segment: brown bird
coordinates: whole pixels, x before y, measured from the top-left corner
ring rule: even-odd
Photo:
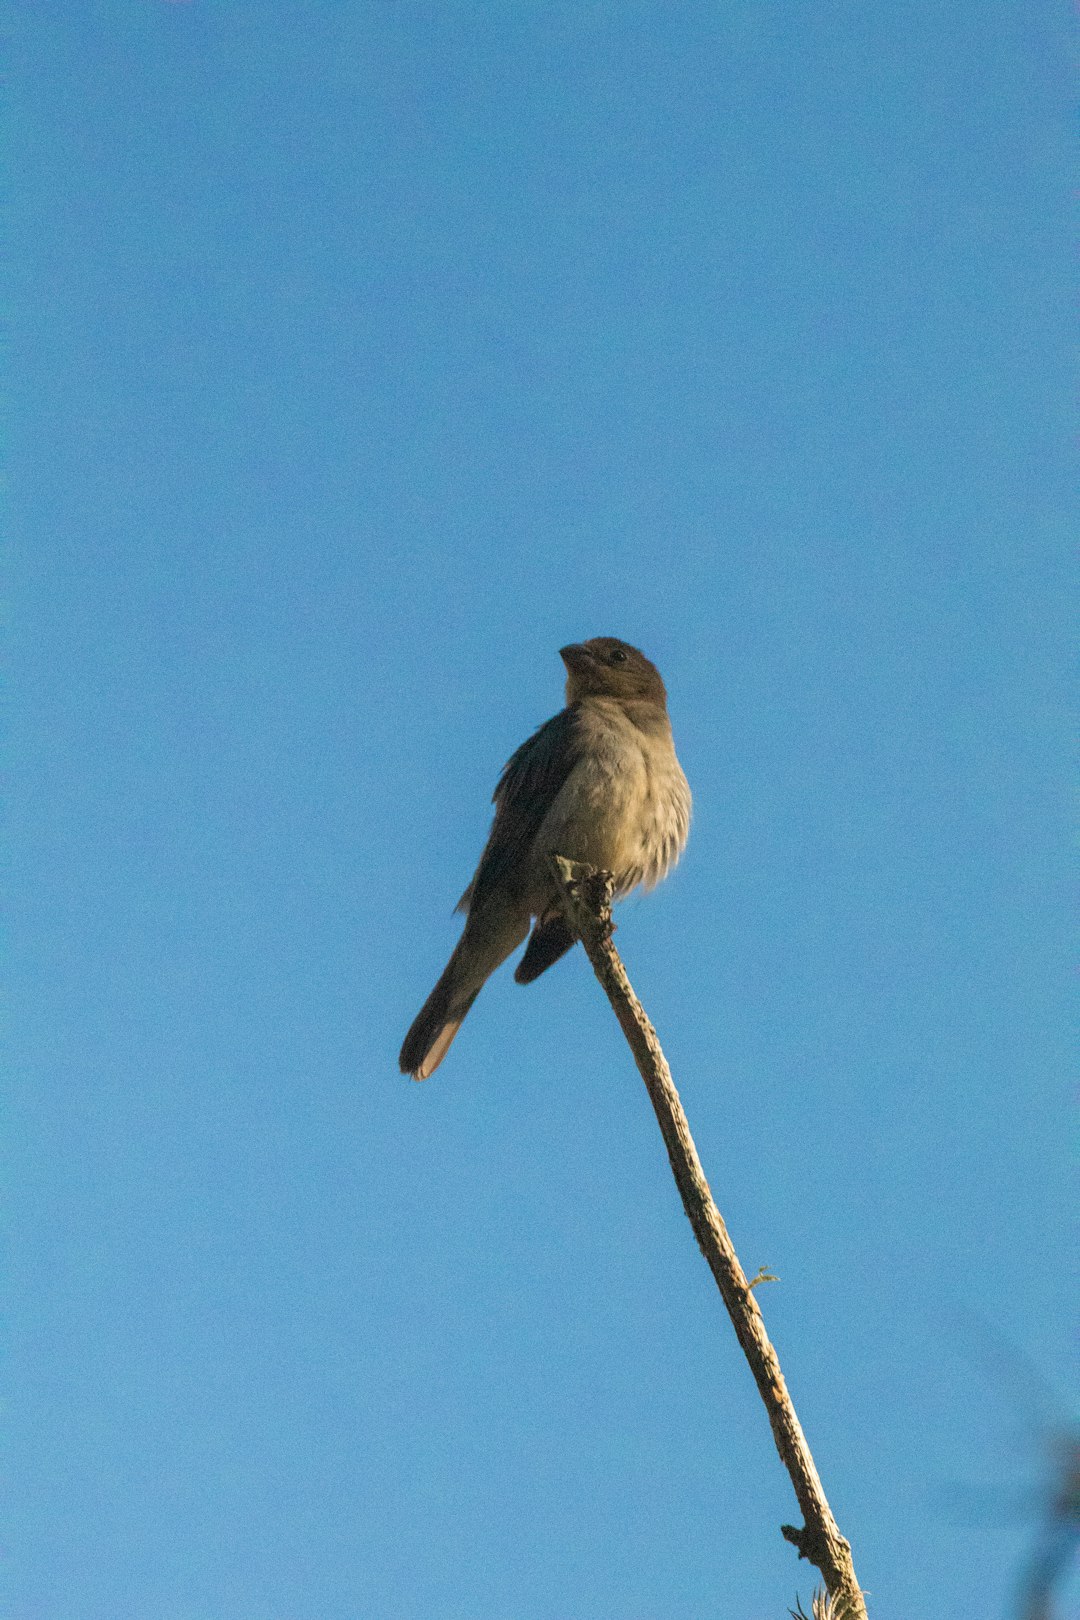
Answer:
[[[429,1077],[440,1064],[485,981],[535,927],[514,978],[521,984],[532,982],[575,943],[563,916],[548,858],[554,853],[613,873],[616,899],[640,885],[650,889],[675,865],[687,841],[691,809],[691,793],[674,751],[664,684],[655,666],[639,650],[613,637],[600,637],[559,651],[567,671],[565,708],[539,728],[508,761],[494,793],[495,817],[479,866],[457,909],[466,912],[465,929],[440,979],[407,1034],[400,1055],[401,1070],[419,1080]]]

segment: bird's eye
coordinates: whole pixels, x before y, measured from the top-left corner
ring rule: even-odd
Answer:
[[[616,648],[611,651],[609,655],[609,661],[612,663],[624,663],[627,658],[626,652],[621,649]]]

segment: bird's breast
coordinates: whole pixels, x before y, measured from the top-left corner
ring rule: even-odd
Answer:
[[[539,830],[536,843],[538,861],[545,863],[550,852],[592,864],[613,873],[617,897],[640,885],[651,888],[677,861],[688,836],[691,802],[688,784],[676,757],[667,721],[645,733],[612,704],[608,712],[599,704],[582,718],[582,754]]]

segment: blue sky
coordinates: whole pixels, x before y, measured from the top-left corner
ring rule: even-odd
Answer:
[[[10,1262],[8,1614],[20,1620],[767,1620],[814,1584],[778,1531],[796,1510],[753,1386],[681,1211],[642,1086],[580,951],[525,991],[504,971],[487,986],[444,1067],[423,1087],[396,1074],[399,1041],[446,959],[504,758],[561,703],[560,644],[611,633],[641,644],[663,670],[696,818],[685,861],[663,889],[621,907],[619,946],[665,1044],[713,1186],[746,1267],[779,1274],[760,1299],[826,1487],[879,1620],[1005,1615],[1033,1529],[1046,1430],[1067,1419],[1075,1375],[1066,999],[1066,640],[1070,623],[1064,10],[991,0],[882,6],[796,0],[241,4],[228,0],[44,0],[11,18],[13,425],[10,442],[15,694],[14,1024],[6,1169]]]

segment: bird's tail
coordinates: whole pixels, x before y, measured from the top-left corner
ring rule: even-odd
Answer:
[[[471,911],[463,934],[444,971],[407,1034],[399,1058],[401,1070],[419,1081],[428,1078],[443,1060],[464,1019],[488,977],[524,939],[529,923],[529,911],[516,904],[489,901],[481,912]]]
[[[449,964],[408,1031],[402,1047],[399,1060],[401,1071],[419,1081],[428,1078],[443,1060],[466,1015],[479,992],[479,986],[463,997],[458,988],[454,958]]]

